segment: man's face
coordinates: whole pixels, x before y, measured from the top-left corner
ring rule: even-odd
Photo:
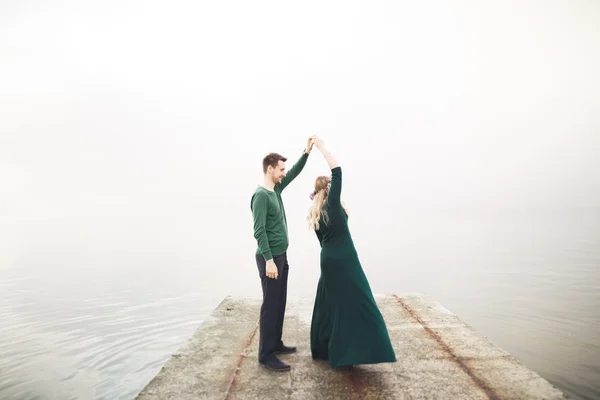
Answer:
[[[284,178],[286,174],[285,169],[285,163],[279,159],[278,164],[278,165],[271,170],[271,178],[273,182],[273,183],[277,184],[281,183],[282,179]]]

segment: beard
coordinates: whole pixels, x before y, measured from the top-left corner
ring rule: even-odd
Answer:
[[[278,184],[282,182],[283,177],[281,176],[278,177],[271,175],[271,179],[274,184]]]

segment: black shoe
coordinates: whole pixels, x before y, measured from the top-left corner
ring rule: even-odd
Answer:
[[[297,351],[296,347],[294,347],[282,345],[281,347],[276,350],[276,353],[279,354],[287,354],[294,353]]]
[[[290,365],[284,363],[275,357],[274,358],[267,361],[263,363],[261,361],[260,365],[270,370],[279,372],[283,372],[290,371],[291,368]]]

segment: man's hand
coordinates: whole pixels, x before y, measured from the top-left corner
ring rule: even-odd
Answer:
[[[314,141],[314,140],[316,136],[313,136],[308,138],[307,145],[305,151],[306,154],[310,154],[310,153],[315,142]]]
[[[273,259],[271,259],[266,262],[266,276],[269,278],[277,279],[278,277],[278,272],[277,267]]]

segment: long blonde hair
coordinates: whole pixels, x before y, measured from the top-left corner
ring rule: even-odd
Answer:
[[[327,224],[329,218],[326,211],[323,207],[327,199],[329,192],[331,178],[326,176],[318,176],[315,181],[313,193],[311,195],[313,201],[309,209],[309,213],[306,219],[311,229],[318,230],[320,229],[320,221],[322,215],[323,217],[323,221]],[[347,209],[342,201],[342,206],[345,212],[348,213]]]

